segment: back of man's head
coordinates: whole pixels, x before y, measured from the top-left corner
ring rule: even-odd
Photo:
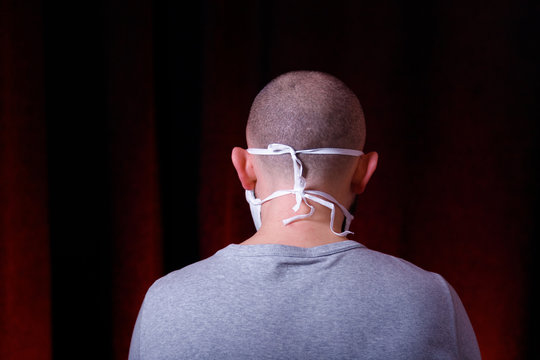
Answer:
[[[252,148],[265,148],[273,142],[290,146],[297,150],[320,148],[342,148],[362,150],[365,140],[365,125],[363,112],[357,97],[342,81],[325,73],[309,71],[298,71],[284,74],[271,81],[256,97],[251,108],[246,131],[248,146]],[[304,166],[304,173],[309,184],[314,185],[324,182],[352,162],[354,158],[336,155],[307,155],[299,154]],[[290,156],[263,156],[260,161],[275,174],[286,176],[290,179],[292,169]]]

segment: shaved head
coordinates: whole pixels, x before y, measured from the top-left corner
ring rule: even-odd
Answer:
[[[362,150],[365,142],[365,123],[362,108],[356,96],[342,81],[326,73],[307,71],[298,71],[284,74],[276,78],[263,88],[254,101],[250,111],[246,132],[248,146],[252,148],[265,148],[272,143],[278,143],[290,146],[297,150],[327,147]],[[308,155],[300,154],[299,157],[304,165],[306,179],[314,183],[334,175],[355,160],[348,156],[328,155]],[[291,158],[287,155],[280,156],[261,156],[261,162],[271,168],[271,172],[288,176],[292,173]]]

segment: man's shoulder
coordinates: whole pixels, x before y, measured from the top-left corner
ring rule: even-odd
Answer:
[[[149,289],[148,292],[150,294],[158,292],[176,291],[180,287],[184,288],[197,285],[205,282],[209,279],[214,277],[220,268],[216,266],[214,257],[209,257],[173,271],[161,277],[155,281]]]
[[[362,267],[369,268],[372,272],[382,276],[384,278],[395,278],[401,280],[405,278],[412,280],[417,280],[423,282],[428,281],[439,285],[443,279],[440,275],[431,271],[425,269],[405,259],[396,256],[365,248],[358,254],[360,258],[358,260],[357,264]]]
[[[366,275],[360,276],[358,287],[372,289],[376,289],[375,293],[395,299],[400,299],[411,306],[447,306],[450,304],[451,294],[449,289],[449,285],[443,277],[437,273],[425,269],[411,262],[399,257],[372,250],[365,249],[361,258],[357,259],[356,267],[358,268],[357,273],[367,271]]]

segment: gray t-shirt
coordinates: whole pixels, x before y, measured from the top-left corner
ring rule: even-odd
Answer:
[[[155,282],[147,292],[133,332],[129,359],[380,359],[481,359],[474,332],[460,299],[452,288],[440,275],[425,271],[401,259],[370,250],[351,239],[312,248],[303,248],[281,245],[230,245],[209,258],[171,273]]]

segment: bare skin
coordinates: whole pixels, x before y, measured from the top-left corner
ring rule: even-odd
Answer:
[[[304,203],[296,214],[292,209],[295,203],[294,195],[276,198],[263,204],[261,210],[262,226],[254,235],[241,244],[245,245],[266,244],[278,244],[308,248],[346,240],[346,238],[335,235],[330,230],[330,210],[325,207],[314,202],[310,202],[315,208],[315,212],[311,217],[285,225],[281,221],[295,215],[309,212],[308,208]],[[272,173],[271,169],[265,169],[255,156],[250,154],[244,149],[235,146],[232,152],[232,161],[244,190],[255,190],[257,197],[262,199],[279,189],[290,189],[292,185],[292,179],[284,179],[278,175]],[[320,184],[316,190],[324,191],[332,195],[346,208],[350,207],[355,197],[363,192],[377,166],[378,155],[375,151],[359,157],[351,168],[345,169],[337,176],[333,177],[332,184]],[[335,232],[341,232],[340,226],[344,218],[343,214],[337,208],[334,222]]]

